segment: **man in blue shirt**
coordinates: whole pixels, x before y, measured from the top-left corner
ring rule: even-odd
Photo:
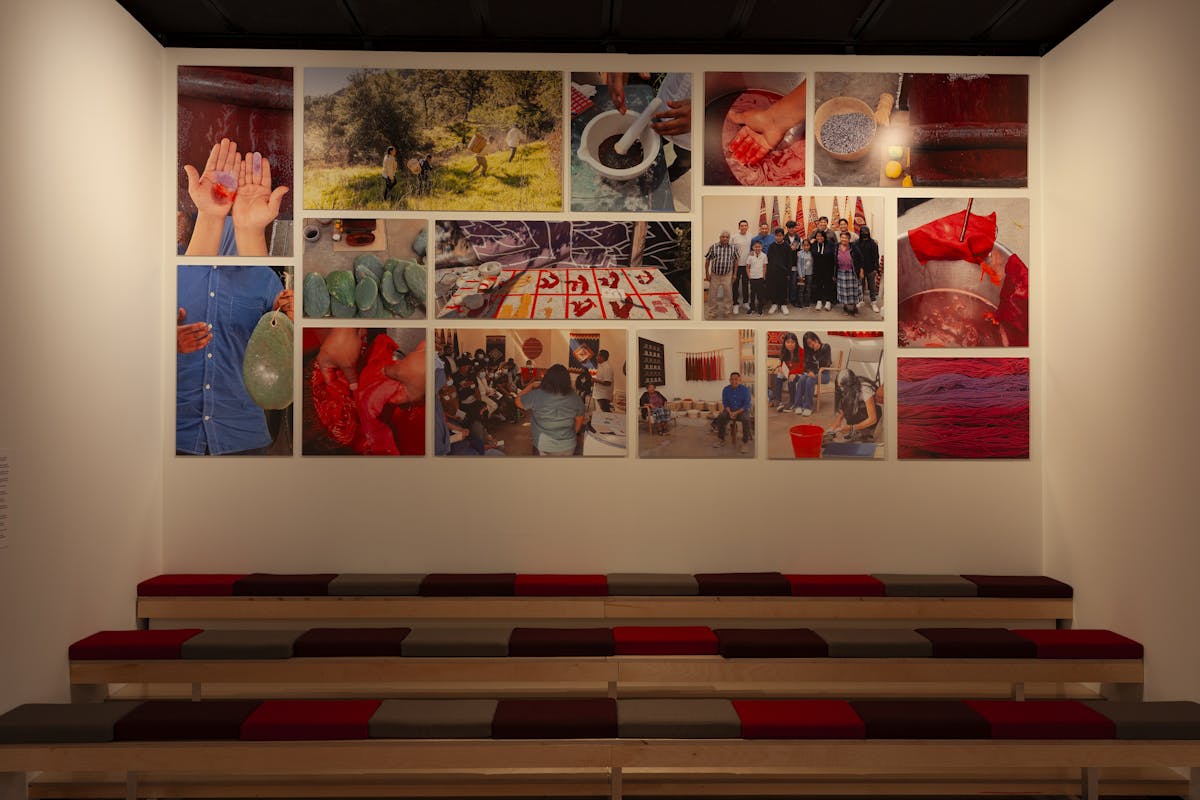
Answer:
[[[729,378],[729,383],[722,391],[722,410],[714,421],[717,428],[718,440],[712,447],[721,449],[725,444],[725,430],[732,421],[740,421],[742,426],[742,442],[739,453],[748,453],[748,444],[750,432],[749,425],[749,416],[751,401],[751,394],[747,386],[742,385],[740,373],[732,372]]]
[[[774,244],[776,240],[770,229],[769,225],[765,222],[759,224],[759,234],[750,240],[751,251],[755,242],[761,243],[763,254],[769,254],[770,247]]]
[[[292,316],[292,292],[284,288],[275,270],[265,266],[178,266],[176,448],[178,454],[210,455],[235,454],[263,454],[271,441],[264,411],[253,402],[242,380],[242,366],[247,343],[262,314],[277,309]]]

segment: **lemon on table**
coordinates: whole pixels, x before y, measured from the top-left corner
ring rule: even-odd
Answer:
[[[887,148],[887,154],[890,159],[895,159],[897,160],[903,156],[904,148],[899,145],[892,145]]]
[[[885,174],[890,179],[896,179],[900,177],[903,171],[903,168],[900,162],[895,160],[890,160],[885,166]]]

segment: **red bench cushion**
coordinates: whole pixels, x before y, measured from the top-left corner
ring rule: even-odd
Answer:
[[[1055,579],[1043,576],[974,575],[960,576],[978,586],[978,597],[1035,598],[1071,598],[1074,594],[1071,586]]]
[[[1012,632],[1035,643],[1038,658],[1053,659],[1139,659],[1144,657],[1144,647],[1138,642],[1111,631],[1099,629],[1019,629]]]
[[[618,734],[618,720],[616,700],[612,698],[595,698],[591,699],[555,699],[551,700],[505,699],[498,702],[492,726],[492,737],[498,739],[589,738],[615,738]]]
[[[784,576],[789,582],[792,595],[812,597],[825,596],[846,596],[851,597],[874,596],[883,596],[885,592],[884,583],[869,575],[813,575],[809,574],[801,575],[788,574]]]
[[[614,643],[612,631],[607,628],[515,628],[510,638],[508,652],[510,656],[525,657],[572,657],[609,656],[614,655]]]
[[[449,596],[453,597],[472,596],[512,596],[515,592],[515,573],[486,574],[464,573],[434,573],[425,576],[418,593],[423,596]]]
[[[813,631],[805,628],[775,629],[730,628],[714,630],[719,646],[719,654],[727,658],[794,658],[827,657],[829,645]]]
[[[1115,737],[1115,726],[1112,721],[1098,712],[1076,701],[1064,700],[1014,701],[1010,700],[965,700],[966,704],[986,719],[991,727],[992,738],[1003,739],[1110,739]]]
[[[233,593],[240,596],[327,596],[330,582],[338,575],[334,573],[302,574],[282,574],[254,573],[241,578],[234,584]]]
[[[734,700],[733,705],[742,723],[742,737],[749,739],[860,739],[866,736],[865,724],[846,700]]]
[[[372,716],[382,703],[379,699],[358,700],[264,700],[256,711],[242,725],[241,738],[245,740],[318,740],[365,739],[369,737],[369,724]]]
[[[712,629],[704,626],[617,626],[612,629],[616,655],[718,655],[718,640]]]
[[[183,643],[204,631],[197,628],[184,629],[103,631],[93,634],[70,645],[68,655],[70,660],[177,659],[181,657],[181,650]]]
[[[608,596],[607,579],[605,575],[585,574],[519,574],[515,576],[514,592],[518,596]]]
[[[183,597],[212,596],[229,596],[234,594],[233,587],[238,580],[247,576],[244,572],[239,574],[164,574],[140,582],[137,587],[138,597],[178,596]]]
[[[896,700],[855,700],[850,703],[864,723],[867,738],[906,739],[990,739],[991,727],[984,717],[961,701]]]
[[[402,643],[411,630],[406,627],[389,628],[313,628],[298,636],[292,646],[293,657],[398,657],[402,655]]]
[[[115,723],[112,737],[117,741],[146,741],[221,740],[238,739],[243,722],[262,704],[257,700],[211,700],[200,702],[184,700],[153,700],[142,703]]]

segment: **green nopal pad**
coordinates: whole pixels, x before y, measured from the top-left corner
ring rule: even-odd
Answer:
[[[328,316],[330,312],[330,295],[324,277],[317,273],[310,273],[304,277],[303,286],[303,308],[305,317],[318,318]]]
[[[243,381],[252,400],[260,407],[266,409],[281,409],[293,404],[293,372],[294,328],[291,320],[283,312],[271,311],[261,317],[250,337],[246,347],[242,368]]]
[[[368,253],[364,253],[357,256],[354,260],[353,265],[356,275],[358,275],[360,267],[370,271],[378,282],[382,277],[385,268],[384,265],[376,255]]]
[[[413,298],[420,304],[424,304],[426,300],[426,288],[427,274],[425,268],[421,265],[411,261],[406,264],[404,275],[404,279]]]
[[[345,270],[336,270],[330,272],[326,277],[326,281],[332,300],[336,300],[343,306],[353,307],[355,303],[356,280],[352,272]]]
[[[336,318],[354,318],[357,314],[357,306],[352,303],[348,305],[336,298],[331,296],[330,304],[332,316]]]
[[[375,308],[378,304],[379,292],[378,283],[368,274],[368,276],[359,281],[356,288],[355,297],[356,304],[360,312],[364,315],[369,315]]]

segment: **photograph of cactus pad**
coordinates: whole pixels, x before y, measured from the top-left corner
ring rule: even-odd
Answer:
[[[562,211],[562,73],[546,71],[396,70],[338,68],[309,68],[304,70],[304,199],[307,209],[374,209],[489,211]]]
[[[1028,182],[1029,76],[1004,74],[816,73],[813,123],[815,183],[822,186],[937,187],[1026,187]]]
[[[305,218],[303,232],[303,308],[305,318],[424,319],[427,288],[426,256],[428,228],[425,220],[397,219]]]

